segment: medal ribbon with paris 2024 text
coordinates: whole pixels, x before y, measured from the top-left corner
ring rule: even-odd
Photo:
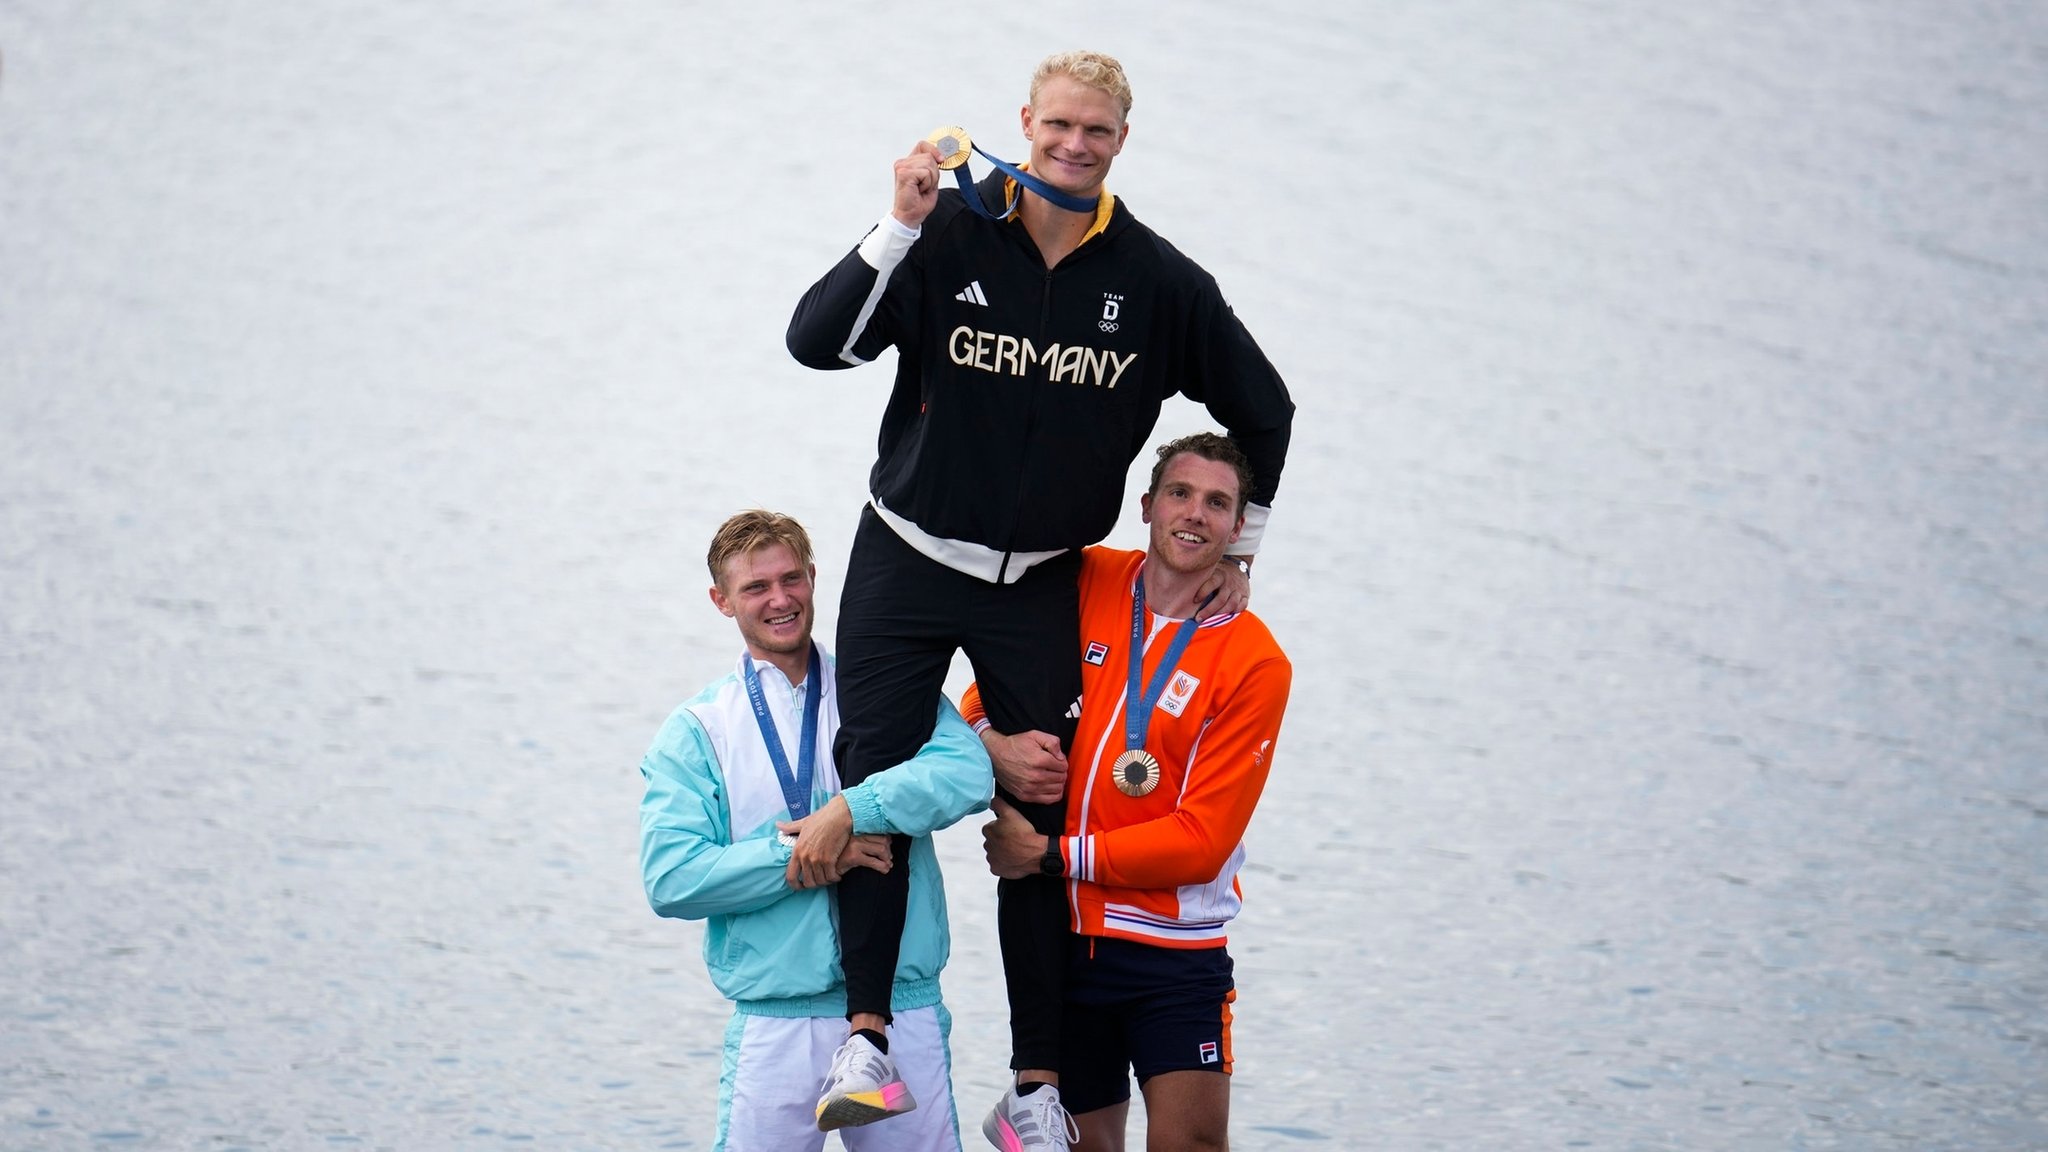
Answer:
[[[792,820],[801,820],[810,813],[818,721],[822,692],[821,662],[817,645],[811,644],[809,653],[805,700],[801,726],[797,768],[793,773],[768,706],[750,655],[743,653],[743,678],[754,715],[776,772]]]
[[[1132,628],[1126,700],[1126,751],[1142,751],[1144,747],[1151,713],[1199,624],[1197,616],[1218,594],[1214,591],[1196,607],[1194,614],[1180,624],[1151,680],[1140,695],[1144,641],[1145,596],[1144,575],[1142,568],[1134,581]]]

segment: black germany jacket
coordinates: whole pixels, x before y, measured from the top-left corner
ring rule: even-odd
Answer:
[[[1256,552],[1255,535],[1275,494],[1289,441],[1293,404],[1281,378],[1222,296],[1213,277],[1134,217],[1122,201],[1104,194],[1094,229],[1078,248],[1049,271],[1021,222],[989,220],[967,209],[959,191],[947,189],[913,241],[887,219],[803,295],[785,337],[793,357],[812,368],[837,369],[870,362],[893,346],[898,355],[894,385],[882,417],[870,492],[881,505],[931,536],[976,544],[1005,553],[1078,548],[1102,540],[1116,522],[1129,467],[1151,438],[1163,400],[1177,393],[1202,404],[1250,458],[1254,473],[1252,520],[1235,552]],[[1000,203],[1006,180],[995,173],[978,186],[986,202]]]

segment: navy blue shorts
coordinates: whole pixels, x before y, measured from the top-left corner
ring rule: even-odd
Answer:
[[[1130,1099],[1132,1072],[1140,1086],[1159,1073],[1187,1070],[1214,1071],[1227,1076],[1232,1071],[1231,1024],[1235,994],[1232,962],[1225,948],[1171,949],[1112,938],[1075,936],[1072,940],[1061,1037],[1060,1090],[1063,1105],[1076,1116]]]

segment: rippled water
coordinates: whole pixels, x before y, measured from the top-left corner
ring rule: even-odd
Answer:
[[[1282,755],[1250,840],[1232,1133],[1239,1148],[2016,1148],[2048,1145],[2048,137],[2048,13],[2023,2],[1775,5],[1717,0],[1664,12],[1602,0],[1517,5],[775,6],[130,4],[93,7],[11,0],[0,15],[0,1148],[708,1148],[724,1009],[697,960],[698,929],[649,914],[634,869],[639,753],[671,705],[726,666],[735,637],[701,597],[703,540],[729,510],[761,502],[806,519],[823,551],[827,633],[888,372],[806,373],[780,347],[794,297],[886,207],[888,159],[942,120],[1011,155],[1025,72],[1045,52],[1086,42],[1124,57],[1139,97],[1113,188],[1217,276],[1294,386],[1303,414],[1254,596],[1298,668]],[[958,945],[948,980],[962,1112],[978,1117],[1005,1062],[988,882],[967,827],[944,835]],[[1203,419],[1177,405],[1161,437]]]

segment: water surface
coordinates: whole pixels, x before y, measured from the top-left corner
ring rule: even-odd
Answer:
[[[889,159],[941,121],[1014,158],[1023,79],[1039,55],[1085,42],[1123,56],[1138,95],[1112,188],[1218,278],[1292,384],[1302,413],[1254,597],[1297,666],[1278,767],[1250,834],[1232,1125],[1239,1148],[2012,1148],[2048,1145],[2048,398],[2048,14],[2020,2],[1774,5],[1718,0],[1661,13],[1604,0],[1517,5],[785,6],[162,4],[92,8],[17,0],[0,10],[0,995],[0,1147],[709,1148],[724,1009],[696,957],[700,929],[651,916],[635,872],[637,758],[669,707],[727,666],[736,638],[703,597],[703,542],[730,510],[763,503],[806,520],[820,545],[826,635],[889,372],[807,373],[780,346],[791,303],[886,207]],[[991,899],[971,824],[941,836],[955,916],[955,1069],[971,1147],[1005,1060]],[[1174,405],[1159,437],[1202,426],[1199,409]]]

